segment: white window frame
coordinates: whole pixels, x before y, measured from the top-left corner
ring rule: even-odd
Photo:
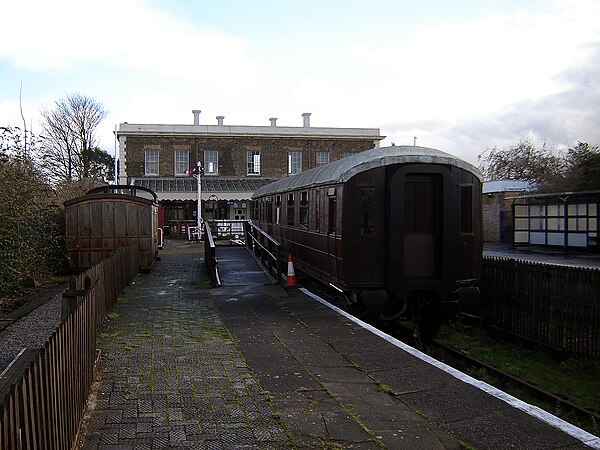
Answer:
[[[315,165],[316,167],[324,165],[329,163],[330,161],[330,152],[328,151],[316,151],[315,156]]]
[[[159,176],[160,150],[145,150],[144,153],[145,158],[144,163],[144,174],[147,176]]]
[[[190,156],[190,150],[174,150],[174,176],[183,176],[188,175],[190,168],[189,164]]]
[[[288,175],[294,175],[300,173],[302,170],[302,153],[295,151],[293,152],[288,152]]]
[[[260,151],[247,151],[246,165],[247,169],[247,175],[260,175],[261,171],[261,156]]]
[[[219,156],[217,150],[204,150],[204,175],[214,175],[218,174],[218,164]]]

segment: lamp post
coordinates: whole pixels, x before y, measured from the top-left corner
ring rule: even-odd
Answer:
[[[217,195],[213,194],[211,194],[208,200],[212,203],[211,204],[213,217],[212,218],[213,220],[217,220],[217,209],[218,199]]]
[[[198,161],[196,166],[193,171],[194,175],[196,175],[197,181],[197,227],[198,239],[202,238],[201,237],[202,225],[202,212],[201,201],[202,195],[201,182],[203,170],[202,165],[200,161]]]

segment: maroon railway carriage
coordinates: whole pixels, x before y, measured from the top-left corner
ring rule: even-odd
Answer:
[[[135,244],[139,247],[140,269],[144,271],[150,270],[158,253],[158,207],[156,194],[149,189],[137,186],[119,185],[108,185],[90,190],[86,195],[65,202],[67,255],[71,269],[78,270],[86,269],[98,263],[105,257],[111,254],[113,250]]]
[[[475,167],[460,159],[438,150],[413,146],[392,146],[363,152],[273,183],[258,189],[253,196],[252,221],[283,244],[285,258],[289,252],[298,271],[332,287],[337,293],[337,302],[344,307],[360,307],[379,314],[382,319],[395,319],[404,314],[420,324],[421,334],[435,334],[449,306],[468,299],[475,301],[478,297],[477,281],[479,277],[482,254],[481,174]]]

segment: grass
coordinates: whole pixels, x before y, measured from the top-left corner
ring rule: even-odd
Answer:
[[[479,329],[460,324],[453,324],[443,327],[437,340],[444,344],[508,373],[520,378],[592,412],[600,415],[600,361],[581,357],[559,357],[534,346],[496,338],[492,338]]]
[[[392,394],[392,389],[388,386],[387,385],[379,382],[377,386],[379,391],[385,394]]]

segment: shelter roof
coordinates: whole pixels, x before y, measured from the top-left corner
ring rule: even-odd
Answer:
[[[202,200],[209,200],[211,196],[215,196],[219,200],[233,200],[250,199],[254,191],[267,184],[272,183],[276,179],[258,178],[228,178],[204,176],[202,179]],[[159,200],[197,200],[197,182],[196,178],[190,177],[171,177],[169,178],[132,178],[131,184],[148,188],[155,192],[158,196]]]

